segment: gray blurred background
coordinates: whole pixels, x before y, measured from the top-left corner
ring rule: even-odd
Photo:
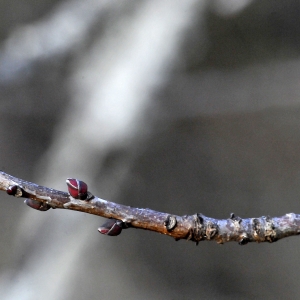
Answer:
[[[199,212],[211,217],[228,218],[231,211],[242,217],[279,216],[289,212],[300,213],[299,197],[300,193],[300,1],[202,0],[166,1],[65,0],[43,1],[1,0],[0,8],[0,169],[15,176],[57,189],[66,190],[65,178],[70,177],[80,178],[89,184],[90,191],[102,198],[137,207],[147,207],[160,211],[181,215]],[[130,229],[117,238],[101,236],[96,229],[105,219],[77,212],[58,210],[39,212],[30,209],[19,200],[2,192],[0,214],[0,297],[5,300],[26,299],[231,299],[299,299],[299,238],[293,237],[271,244],[250,244],[242,247],[235,243],[220,245],[204,241],[196,248],[194,243],[183,241],[175,243],[173,239],[150,232]]]

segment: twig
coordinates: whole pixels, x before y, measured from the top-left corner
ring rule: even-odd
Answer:
[[[282,238],[300,234],[300,214],[289,213],[281,217],[275,217],[263,216],[259,218],[253,218],[243,219],[231,213],[230,218],[221,220],[210,218],[198,213],[193,215],[178,216],[159,212],[149,209],[141,209],[123,205],[101,199],[93,195],[87,191],[87,185],[83,182],[76,179],[67,179],[69,193],[56,190],[35,184],[12,176],[0,171],[0,190],[4,190],[11,196],[26,198],[25,203],[33,208],[43,211],[53,208],[57,208],[75,210],[100,216],[110,219],[98,229],[101,233],[109,235],[117,235],[121,233],[122,229],[129,228],[136,228],[154,231],[163,234],[171,236],[176,240],[185,239],[197,242],[207,240],[213,240],[220,244],[231,241],[237,241],[240,245],[244,245],[250,242],[274,242]]]

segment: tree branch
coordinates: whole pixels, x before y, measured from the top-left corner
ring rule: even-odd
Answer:
[[[75,210],[104,217],[110,219],[98,229],[100,233],[108,235],[116,235],[120,234],[122,230],[130,227],[154,231],[163,234],[173,237],[175,240],[184,239],[190,240],[196,242],[207,240],[213,240],[220,244],[231,241],[237,241],[240,245],[244,245],[250,242],[274,242],[282,238],[300,234],[300,214],[289,213],[281,217],[275,217],[263,216],[259,218],[253,218],[243,219],[231,213],[230,218],[221,220],[210,218],[198,213],[193,215],[178,216],[160,212],[149,209],[141,209],[123,205],[101,199],[93,195],[87,191],[87,185],[83,182],[76,179],[67,179],[69,193],[56,190],[35,184],[12,176],[0,171],[0,190],[4,190],[10,195],[17,197],[26,198],[25,203],[31,207],[41,211],[45,211],[51,208],[57,208]]]

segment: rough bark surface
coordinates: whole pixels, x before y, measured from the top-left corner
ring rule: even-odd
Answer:
[[[276,217],[264,216],[257,218],[251,218],[243,219],[231,213],[229,219],[216,219],[207,217],[200,213],[192,215],[177,216],[155,211],[147,208],[144,209],[127,206],[119,204],[99,198],[89,193],[87,200],[81,200],[73,198],[69,193],[38,185],[9,175],[1,171],[0,174],[0,189],[6,191],[9,195],[34,200],[43,204],[38,210],[45,211],[47,207],[75,210],[108,218],[119,220],[123,222],[123,228],[129,228],[131,227],[153,231],[173,237],[175,240],[184,239],[194,241],[197,245],[200,241],[209,240],[213,240],[220,244],[231,241],[237,241],[240,245],[244,245],[250,242],[274,242],[282,238],[300,234],[300,214],[289,213],[281,217]]]

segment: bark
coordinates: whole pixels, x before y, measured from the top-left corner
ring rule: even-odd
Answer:
[[[69,193],[38,185],[12,176],[0,171],[0,190],[6,191],[10,195],[20,198],[26,198],[25,203],[32,207],[41,211],[45,211],[51,208],[57,208],[74,210],[96,215],[107,218],[113,219],[116,221],[106,223],[108,227],[98,231],[106,234],[117,224],[120,230],[108,235],[116,235],[121,234],[121,229],[134,228],[149,230],[170,236],[176,240],[185,239],[193,241],[198,245],[199,241],[209,240],[214,241],[220,244],[231,241],[237,241],[240,245],[244,245],[250,242],[274,242],[282,238],[300,234],[300,214],[290,213],[280,217],[263,216],[258,218],[249,218],[243,219],[237,216],[232,213],[228,219],[216,219],[207,217],[200,213],[190,215],[178,216],[152,210],[147,208],[143,209],[122,205],[96,197],[89,192],[87,194],[86,200],[82,200],[72,197]]]

